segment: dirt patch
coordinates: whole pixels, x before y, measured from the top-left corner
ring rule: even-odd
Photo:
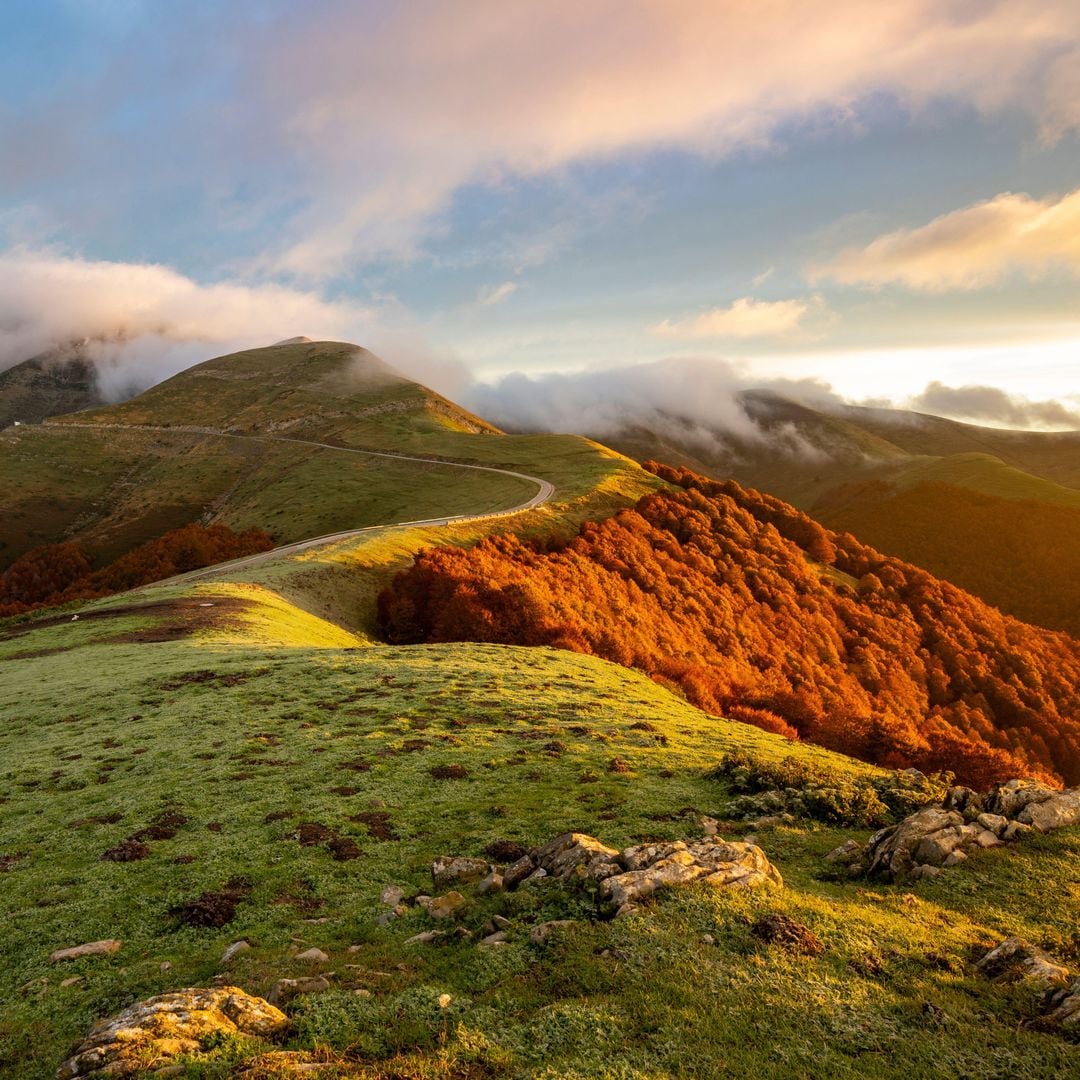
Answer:
[[[218,891],[205,891],[197,898],[171,908],[169,914],[178,920],[179,925],[207,928],[219,928],[231,922],[235,915],[237,905],[249,897],[253,887],[249,879],[237,877],[230,880]]]
[[[419,738],[408,739],[403,742],[402,747],[402,752],[420,752],[426,750],[432,745],[429,741]]]
[[[116,846],[105,851],[101,856],[101,860],[123,863],[137,861],[147,857],[152,853],[150,847],[144,843],[130,838],[124,840]]]
[[[352,761],[342,762],[334,767],[339,770],[358,772],[369,772],[372,768],[372,764],[362,759],[357,759]]]
[[[129,837],[126,842],[133,842],[137,843],[149,840],[154,841],[167,840],[172,839],[176,836],[177,830],[169,827],[157,825],[151,825],[138,830]]]
[[[282,820],[288,819],[294,816],[293,812],[285,811],[277,811],[268,813],[264,818],[262,823],[269,824]]]
[[[528,854],[529,848],[515,841],[499,839],[489,844],[484,848],[484,854],[496,862],[510,864],[515,862]]]
[[[348,861],[361,857],[363,853],[354,840],[348,837],[337,835],[327,843],[327,847],[336,861]]]
[[[401,837],[393,830],[390,813],[383,811],[365,811],[352,816],[350,820],[355,823],[365,825],[370,836],[380,841],[396,841]]]
[[[119,813],[111,813],[104,815],[99,815],[76,819],[68,823],[68,828],[82,828],[92,826],[115,824],[119,822],[123,819],[123,814]]]
[[[435,779],[464,779],[469,776],[469,772],[464,766],[457,764],[445,765],[433,766],[428,770],[430,775]]]
[[[639,721],[630,725],[630,730],[643,731],[653,733],[657,733],[659,729],[651,723],[646,721]]]
[[[751,933],[762,942],[780,947],[788,951],[816,955],[824,951],[824,945],[820,940],[808,927],[782,914],[770,914],[759,918],[751,928]]]
[[[0,855],[0,873],[8,871],[18,862],[28,857],[28,852],[15,852],[13,853]]]
[[[296,832],[295,837],[302,846],[314,846],[328,841],[336,837],[336,832],[331,828],[317,822],[308,822],[300,824]]]
[[[183,865],[191,864],[196,861],[196,856],[188,854],[190,855],[183,855],[175,857],[172,861],[174,864]]]
[[[361,791],[361,789],[357,787],[343,786],[337,786],[329,789],[331,793],[344,797],[349,797],[355,795]]]
[[[211,822],[206,824],[206,829],[214,833],[221,833],[224,828],[223,823],[217,822]]]

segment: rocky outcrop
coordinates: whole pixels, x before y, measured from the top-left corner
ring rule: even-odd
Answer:
[[[1061,791],[1035,780],[1012,780],[982,794],[964,787],[954,787],[947,793],[941,805],[926,806],[897,824],[877,831],[863,847],[850,841],[826,855],[826,860],[849,868],[850,873],[888,881],[934,877],[943,869],[962,864],[973,850],[1014,842],[1033,832],[1047,832],[1080,822],[1080,788]]]
[[[59,962],[80,959],[85,957],[111,955],[117,953],[121,948],[122,943],[118,940],[112,939],[106,939],[57,950],[50,954],[50,962]]]
[[[714,887],[755,887],[765,885],[783,886],[782,878],[759,847],[749,842],[728,842],[712,835],[693,842],[669,841],[636,845],[620,851],[585,833],[565,833],[530,852],[505,872],[504,883],[508,888],[540,879],[598,884],[597,895],[602,909],[608,913],[627,914],[659,890],[699,881]]]
[[[975,965],[980,973],[995,982],[1030,982],[1044,987],[1061,986],[1067,983],[1069,975],[1068,969],[1056,961],[1044,951],[1021,937],[1007,938],[983,956]]]
[[[1076,980],[1071,986],[1051,991],[1044,1002],[1044,1013],[1046,1021],[1073,1033],[1080,1032],[1080,980]]]
[[[72,1055],[57,1071],[57,1080],[72,1080],[79,1077],[121,1077],[145,1075],[154,1069],[163,1067],[183,1054],[199,1054],[208,1036],[241,1034],[269,1039],[283,1035],[289,1023],[285,1014],[262,998],[252,996],[237,987],[226,986],[218,988],[192,988],[157,996],[131,1006],[115,1017],[98,1022]]]

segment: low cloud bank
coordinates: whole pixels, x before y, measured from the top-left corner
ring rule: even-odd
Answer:
[[[1080,409],[1070,408],[1062,402],[1053,400],[1036,401],[1017,395],[1011,395],[999,388],[982,385],[967,385],[960,387],[949,387],[938,381],[933,381],[922,392],[905,403],[914,410],[986,424],[1023,429],[1080,429]]]
[[[352,303],[328,301],[317,294],[275,285],[200,284],[165,266],[87,260],[51,252],[18,249],[0,253],[0,371],[40,353],[80,354],[96,363],[102,390],[111,400],[132,394],[214,355],[266,344],[302,333],[314,338],[363,340],[373,313]]]

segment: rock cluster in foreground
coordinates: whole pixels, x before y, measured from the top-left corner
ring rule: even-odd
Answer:
[[[1032,832],[1047,832],[1080,822],[1080,788],[1061,791],[1037,781],[1013,779],[981,795],[965,787],[950,788],[941,805],[924,807],[893,826],[877,831],[863,847],[851,841],[827,855],[828,860],[848,866],[852,873],[887,881],[933,877],[943,869],[964,863],[970,851],[1013,842]]]
[[[500,888],[512,889],[524,883],[554,880],[598,884],[597,895],[603,910],[609,914],[626,915],[658,890],[699,881],[715,887],[756,887],[764,885],[783,886],[782,877],[757,845],[747,842],[730,842],[711,835],[691,842],[667,841],[635,845],[619,851],[586,834],[569,832],[531,851],[501,872],[480,860],[463,857],[442,857],[433,863],[433,880],[440,887],[473,882],[481,894]]]
[[[131,1006],[113,1018],[98,1022],[57,1073],[57,1080],[97,1076],[121,1077],[142,1075],[186,1053],[199,1053],[207,1037],[240,1034],[269,1039],[282,1035],[290,1025],[286,1015],[262,998],[253,996],[234,986],[216,988],[191,988],[157,996]]]

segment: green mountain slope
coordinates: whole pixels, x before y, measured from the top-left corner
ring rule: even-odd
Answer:
[[[18,424],[33,424],[54,416],[100,405],[103,399],[98,389],[92,365],[78,356],[70,357],[44,355],[29,359],[0,373],[0,429]]]
[[[651,483],[634,464],[586,440],[570,436],[511,437],[397,373],[366,351],[343,342],[298,342],[218,358],[184,372],[131,401],[0,433],[0,485],[11,494],[0,522],[0,569],[30,547],[61,540],[77,541],[99,565],[140,543],[195,520],[223,523],[237,529],[263,527],[280,543],[347,529],[396,521],[492,511],[526,502],[537,490],[528,480],[452,467],[442,462],[482,464],[539,477],[556,485],[564,502],[585,497],[608,482]],[[407,461],[340,452],[333,447],[407,454],[431,461]]]

